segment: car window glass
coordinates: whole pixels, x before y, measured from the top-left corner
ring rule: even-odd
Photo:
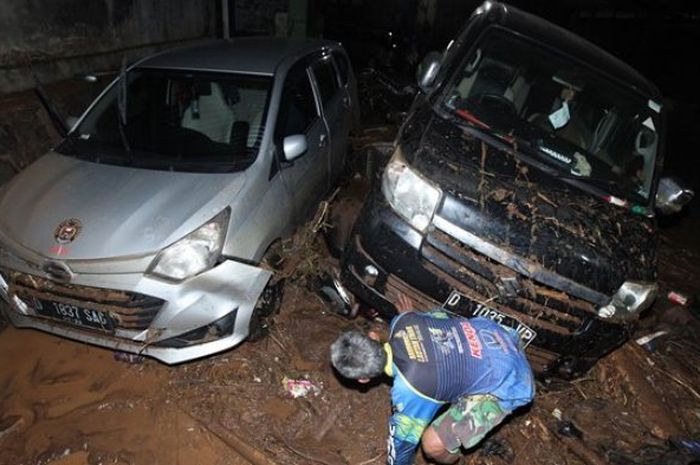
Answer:
[[[318,116],[314,97],[308,76],[304,69],[288,77],[285,83],[283,91],[278,122],[276,130],[276,138],[279,143],[285,137],[298,134],[304,134]]]
[[[348,80],[349,65],[346,57],[341,53],[337,52],[333,52],[332,54],[336,63],[339,75],[341,85],[346,85]]]
[[[329,57],[323,59],[313,67],[314,74],[317,82],[324,107],[334,96],[339,87],[336,77],[335,70]]]
[[[157,169],[196,171],[241,169],[254,161],[262,138],[271,79],[267,77],[161,69],[136,69],[128,72],[126,79],[113,85],[89,112],[73,134],[71,142],[65,148],[68,154],[92,158],[96,152],[102,154],[101,162],[118,164],[125,163]]]

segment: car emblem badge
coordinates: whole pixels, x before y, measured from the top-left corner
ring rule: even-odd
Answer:
[[[54,237],[57,243],[62,244],[67,244],[74,241],[80,232],[82,228],[81,222],[78,219],[73,218],[62,221],[57,227],[54,232]]]

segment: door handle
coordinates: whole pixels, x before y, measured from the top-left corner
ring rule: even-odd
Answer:
[[[321,134],[319,140],[318,147],[321,148],[325,147],[327,143],[327,138],[326,134]]]
[[[343,104],[346,108],[350,108],[350,98],[348,96],[344,96],[342,100]]]

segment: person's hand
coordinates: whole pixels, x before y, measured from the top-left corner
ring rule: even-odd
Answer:
[[[400,313],[405,313],[414,310],[414,305],[413,301],[409,297],[402,293],[399,293],[395,306],[399,314]]]
[[[562,90],[561,95],[562,99],[567,102],[568,102],[574,99],[576,93],[574,89],[570,88],[566,88]]]

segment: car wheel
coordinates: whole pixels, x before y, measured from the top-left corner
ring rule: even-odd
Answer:
[[[254,309],[250,319],[248,340],[254,342],[264,338],[269,332],[270,325],[272,316],[279,312],[282,299],[284,284],[284,279],[276,279],[273,277],[261,295],[255,308]]]
[[[5,312],[7,308],[7,304],[4,301],[0,300],[0,332],[1,332],[7,327],[8,323],[7,317],[5,316]]]

